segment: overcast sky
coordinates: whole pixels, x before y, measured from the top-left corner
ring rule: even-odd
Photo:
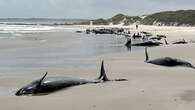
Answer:
[[[107,18],[112,16],[118,13],[121,13],[129,15],[138,15],[149,14],[155,12],[169,10],[190,9],[195,9],[195,0],[0,0],[0,18],[23,17],[37,17],[58,18],[96,18],[105,17]]]

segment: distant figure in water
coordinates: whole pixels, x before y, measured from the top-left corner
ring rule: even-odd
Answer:
[[[136,29],[138,29],[138,25],[136,25]]]
[[[125,45],[130,52],[131,50],[131,38],[128,38],[126,44]]]

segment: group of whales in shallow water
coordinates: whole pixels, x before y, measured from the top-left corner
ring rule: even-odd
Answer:
[[[163,43],[156,41],[152,41],[150,40],[139,43],[132,44],[132,41],[130,37],[125,45],[129,48],[131,49],[131,46],[141,46],[145,47],[145,51],[146,59],[145,61],[146,63],[150,63],[156,65],[171,67],[179,66],[192,68],[195,69],[195,67],[190,63],[186,61],[179,59],[175,58],[167,57],[158,58],[153,60],[149,60],[148,52],[147,51],[147,47],[149,47],[160,46],[162,43],[163,45]],[[186,44],[189,42],[186,42],[183,38],[182,40],[176,41],[171,44]],[[164,40],[166,45],[168,45],[169,44],[165,38]]]
[[[163,44],[164,43],[157,41],[151,40],[145,41],[138,43],[132,43],[132,41],[130,37],[128,40],[127,38],[127,43],[126,41],[125,45],[127,48],[131,48],[133,46],[137,46],[152,47],[159,46]],[[188,42],[183,39],[181,40],[179,40],[172,43],[173,44],[187,44]],[[169,44],[165,38],[164,41],[165,43],[164,44],[169,45]]]
[[[102,60],[100,75],[97,79],[91,80],[77,78],[65,77],[46,77],[48,73],[46,71],[46,74],[40,79],[34,81],[18,90],[15,94],[16,96],[29,95],[44,95],[60,90],[70,87],[75,86],[86,84],[94,84],[101,83],[109,81],[129,81],[126,79],[108,79],[104,67],[104,63]],[[180,59],[168,57],[164,57],[151,60],[149,58],[147,48],[149,46],[157,46],[161,44],[163,44],[159,42],[147,42],[143,43],[134,45],[135,46],[145,46],[145,55],[146,57],[145,62],[148,63],[161,66],[172,67],[180,66],[183,67],[187,67],[195,69],[195,67],[190,63],[186,61]],[[130,41],[126,43],[126,46],[132,45],[131,42],[131,40],[128,40]],[[175,43],[176,44],[180,44],[186,42],[184,41]],[[168,44],[166,40],[165,38],[165,44]]]
[[[131,49],[131,47],[134,46],[139,46],[150,47],[161,46],[163,44],[167,45],[172,44],[180,44],[195,43],[192,41],[193,42],[188,41],[188,43],[186,40],[182,39],[178,39],[177,41],[173,41],[172,43],[168,43],[166,39],[167,37],[164,35],[156,35],[156,37],[151,34],[152,33],[146,32],[140,32],[140,35],[138,32],[138,35],[135,35],[126,37],[127,39],[127,43],[126,41],[125,45],[130,51]],[[164,39],[164,43],[160,42],[160,40],[161,40]],[[132,42],[132,40],[133,39],[137,42]],[[138,40],[139,42],[136,41]],[[141,43],[140,41],[141,39]]]
[[[42,78],[34,81],[18,90],[15,94],[16,96],[29,95],[44,95],[66,88],[70,87],[75,86],[86,84],[94,84],[101,83],[109,81],[129,81],[126,79],[108,79],[104,67],[104,62],[102,61],[100,73],[100,75],[97,79],[91,80],[82,79],[78,78],[64,77],[46,77],[47,75],[47,71],[46,73]],[[146,58],[145,62],[148,63],[156,65],[171,67],[181,66],[183,67],[187,67],[195,69],[195,67],[190,63],[186,61],[174,58],[168,57],[164,57],[151,60],[149,60],[148,51],[147,53],[147,48],[146,46],[145,51]]]

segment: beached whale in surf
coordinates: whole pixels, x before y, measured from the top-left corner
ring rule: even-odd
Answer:
[[[23,87],[16,92],[15,94],[16,96],[29,95],[45,95],[50,93],[53,92],[66,88],[78,85],[89,84],[91,83],[92,84],[100,83],[108,81],[127,81],[127,79],[115,79],[111,80],[107,77],[105,72],[103,60],[102,63],[101,68],[100,75],[97,79],[93,80],[89,80],[77,78],[65,77],[45,77],[47,76],[47,72],[41,79],[36,80],[24,87]]]
[[[183,39],[181,40],[179,40],[172,43],[173,44],[186,44],[190,42],[188,42]],[[168,45],[169,44],[165,38],[164,41],[165,39],[165,44]]]
[[[176,41],[171,44],[187,44],[189,42],[186,42],[183,38],[182,40]]]
[[[149,63],[162,66],[173,67],[179,66],[192,68],[195,69],[195,67],[190,63],[186,61],[184,61],[180,59],[173,58],[169,57],[164,57],[152,60],[149,60],[147,49],[148,48],[145,48],[145,52],[146,58],[145,62],[148,63]]]
[[[144,41],[146,42],[132,44],[132,46],[144,46],[148,47],[159,46],[162,44],[163,44],[163,43],[155,41]]]
[[[138,46],[151,47],[160,46],[162,43],[163,45],[163,43],[156,41],[150,41],[152,40],[142,42],[140,43],[133,43],[133,45],[131,39],[128,39],[125,45],[126,46],[129,48],[132,46]]]

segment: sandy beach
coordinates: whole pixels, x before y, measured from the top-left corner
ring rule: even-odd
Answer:
[[[190,68],[178,67],[171,68],[169,67],[163,67],[145,63],[145,57],[144,50],[142,49],[130,52],[126,51],[100,54],[87,58],[82,58],[78,61],[85,62],[87,66],[70,65],[58,66],[43,68],[45,67],[38,68],[32,71],[30,69],[13,75],[14,71],[9,71],[5,68],[0,69],[3,74],[0,75],[0,110],[55,110],[53,109],[62,110],[194,110],[195,106],[195,70]],[[13,95],[18,89],[36,79],[39,78],[47,71],[49,72],[49,76],[66,76],[79,77],[87,79],[94,79],[99,75],[101,60],[105,60],[105,67],[107,74],[110,79],[121,78],[125,78],[129,81],[121,82],[110,82],[77,86],[62,90],[48,95],[40,96],[25,96],[19,97]],[[73,43],[76,49],[76,44],[80,41],[80,37],[75,37],[73,42],[68,42],[68,35],[58,35],[51,33],[47,35],[38,33],[36,38],[29,35],[26,35],[30,37],[19,37],[15,40],[0,40],[1,57],[6,56],[12,56],[12,52],[16,49],[16,51],[27,50],[30,48],[48,48],[52,47],[59,48],[64,47],[71,48]],[[151,59],[168,56],[185,60],[190,62],[195,65],[195,43],[187,43],[189,44],[173,45],[165,45],[148,49],[149,55]],[[145,26],[141,25],[138,31],[146,31],[155,34],[165,34],[169,43],[179,39],[185,39],[186,41],[195,40],[195,27],[169,27]],[[129,27],[134,31],[134,25]],[[56,60],[60,62],[60,59]]]

